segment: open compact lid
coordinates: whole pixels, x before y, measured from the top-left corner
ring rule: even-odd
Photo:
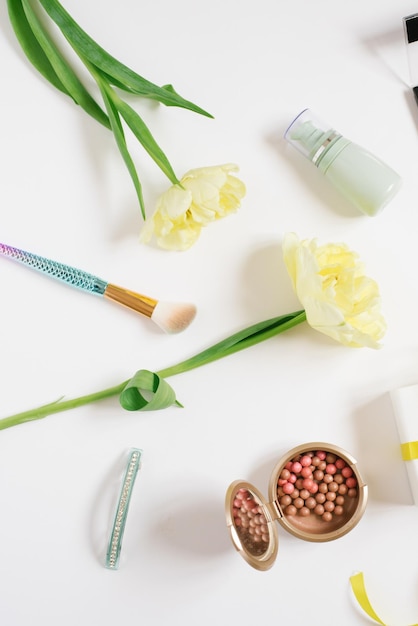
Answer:
[[[267,570],[272,566],[276,558],[278,550],[278,534],[275,522],[278,516],[273,505],[268,504],[262,495],[254,486],[238,479],[230,485],[226,494],[225,505],[227,524],[233,544],[242,557],[254,568],[260,570]]]

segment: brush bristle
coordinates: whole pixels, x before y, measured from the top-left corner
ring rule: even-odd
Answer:
[[[188,303],[177,303],[163,302],[159,301],[155,307],[151,316],[151,319],[163,330],[167,333],[172,334],[180,332],[186,329],[194,319],[197,311],[195,305]]]

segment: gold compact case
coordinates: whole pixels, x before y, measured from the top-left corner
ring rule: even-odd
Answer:
[[[234,481],[227,490],[225,504],[227,523],[232,541],[236,549],[249,564],[259,570],[267,570],[274,564],[278,551],[278,535],[276,521],[294,536],[310,542],[324,542],[334,540],[346,534],[355,527],[363,515],[367,503],[368,489],[357,468],[357,462],[349,453],[337,446],[322,442],[313,442],[300,445],[292,449],[276,464],[269,481],[269,501],[267,502],[259,490],[247,482],[240,480]]]

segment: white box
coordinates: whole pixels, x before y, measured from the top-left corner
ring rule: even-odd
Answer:
[[[414,501],[418,506],[418,384],[402,387],[391,391],[390,394],[394,410],[396,422],[400,440],[402,457],[405,459],[408,476]]]

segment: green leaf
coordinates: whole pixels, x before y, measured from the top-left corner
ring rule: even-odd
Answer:
[[[37,41],[44,54],[49,60],[50,64],[58,79],[64,87],[69,96],[89,114],[105,126],[109,128],[109,122],[108,118],[83,85],[66,61],[44,28],[29,4],[28,0],[22,0],[22,6],[27,19],[26,26],[31,29],[34,37]]]
[[[136,111],[117,96],[114,100],[115,105],[130,128],[135,136],[155,162],[165,174],[173,184],[178,184],[179,182],[169,161],[165,154],[154,139],[148,128]]]
[[[130,411],[147,410],[154,410],[166,408],[175,404],[182,406],[176,400],[175,393],[169,384],[163,379],[155,373],[148,370],[139,370],[127,384],[120,395],[120,403],[123,408]]]
[[[115,80],[114,84],[131,92],[160,102],[168,106],[178,106],[209,117],[214,117],[193,103],[179,96],[174,90],[158,86],[144,78],[120,62],[108,53],[91,38],[74,20],[57,0],[39,0],[47,13],[60,29],[80,58],[87,59],[109,78]]]
[[[128,150],[123,129],[116,106],[113,101],[113,93],[110,87],[98,76],[95,76],[103,97],[109,117],[111,128],[115,137],[118,147],[127,167],[135,187],[141,210],[142,215],[145,221],[146,215],[144,201],[142,191],[142,187],[133,161]]]
[[[57,75],[48,57],[34,35],[24,11],[20,0],[7,0],[9,17],[16,36],[24,52],[31,63],[53,86],[67,95],[71,95]]]

